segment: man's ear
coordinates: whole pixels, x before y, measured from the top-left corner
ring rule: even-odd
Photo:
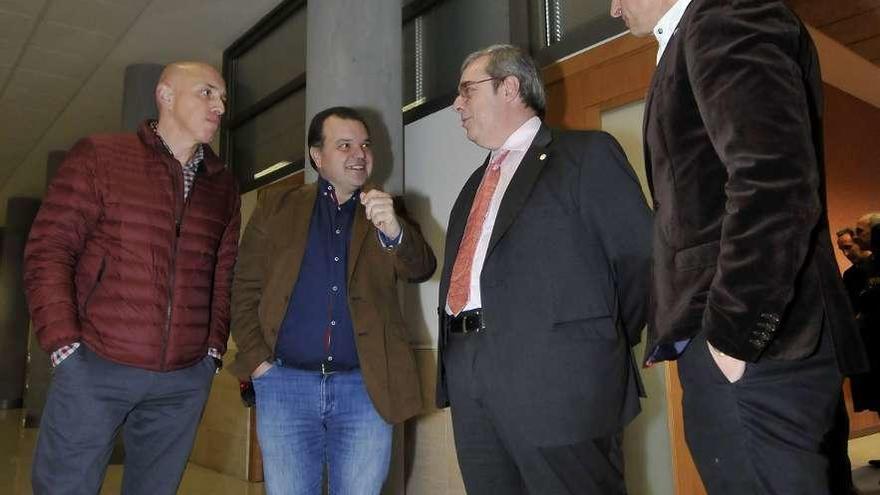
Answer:
[[[161,106],[168,106],[172,103],[174,95],[173,89],[169,85],[165,83],[159,83],[156,88],[156,99],[157,103]]]
[[[502,81],[502,89],[504,97],[508,101],[513,101],[519,98],[519,94],[520,82],[516,77],[512,76],[506,76]]]
[[[315,165],[317,169],[321,168],[320,153],[320,148],[313,146],[309,148],[309,154]]]

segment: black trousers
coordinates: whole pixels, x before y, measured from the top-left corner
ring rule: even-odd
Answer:
[[[834,456],[846,456],[846,449],[834,448],[835,424],[839,425],[842,377],[838,369],[830,336],[825,331],[814,355],[802,360],[786,361],[763,359],[755,363],[747,363],[743,378],[731,384],[717,366],[710,354],[703,333],[694,338],[677,363],[683,391],[683,409],[686,440],[706,489],[710,495],[786,494],[797,495],[839,494],[832,485],[840,486],[837,471],[844,461]]]
[[[467,493],[477,495],[583,495],[587,494],[616,495],[626,493],[623,476],[622,433],[564,445],[534,445],[526,441],[522,431],[529,426],[518,420],[517,411],[498,406],[506,402],[500,397],[509,388],[517,385],[493,374],[487,347],[489,343],[484,333],[463,335],[451,335],[447,344],[444,360],[457,455]]]

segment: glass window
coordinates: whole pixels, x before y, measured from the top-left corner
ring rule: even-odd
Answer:
[[[428,7],[424,6],[415,17],[408,19],[404,16],[403,47],[403,101],[406,109],[411,109],[422,103],[440,98],[451,103],[459,77],[460,64],[469,53],[484,47],[510,39],[510,0],[446,0],[434,2]]]
[[[530,0],[529,11],[530,40],[532,47],[532,52],[539,64],[546,65],[601,41],[626,31],[626,27],[621,20],[612,18],[609,14],[610,0]]]
[[[228,110],[221,135],[221,155],[233,170],[243,193],[283,177],[303,168],[305,125],[306,44],[307,40],[306,26],[307,14],[305,0],[286,0],[268,14],[224,52],[224,73],[229,89]]]
[[[235,76],[235,109],[236,113],[253,105],[284,85],[294,76],[305,73],[306,69],[306,9],[301,9],[288,18],[257,43],[236,59]]]
[[[233,161],[241,183],[259,181],[266,176],[288,175],[303,168],[305,132],[305,91],[298,91],[237,128],[233,134]],[[280,166],[279,162],[293,162],[289,165]]]

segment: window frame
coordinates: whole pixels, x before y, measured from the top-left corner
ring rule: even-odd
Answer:
[[[246,193],[282,178],[305,167],[305,158],[293,160],[291,164],[257,178],[243,176],[234,163],[234,145],[233,132],[260,115],[266,112],[287,98],[305,89],[307,79],[305,71],[293,77],[281,86],[239,112],[235,111],[237,63],[241,57],[256,47],[268,36],[292,17],[307,7],[307,0],[285,0],[261,19],[223,52],[223,76],[227,84],[227,104],[220,135],[220,156],[231,168],[238,181],[241,193]]]

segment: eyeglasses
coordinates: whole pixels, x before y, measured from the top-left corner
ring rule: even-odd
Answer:
[[[478,84],[490,81],[503,79],[499,77],[491,77],[476,81],[464,81],[459,84],[458,89],[458,94],[464,99],[470,98],[472,91],[472,87]]]

